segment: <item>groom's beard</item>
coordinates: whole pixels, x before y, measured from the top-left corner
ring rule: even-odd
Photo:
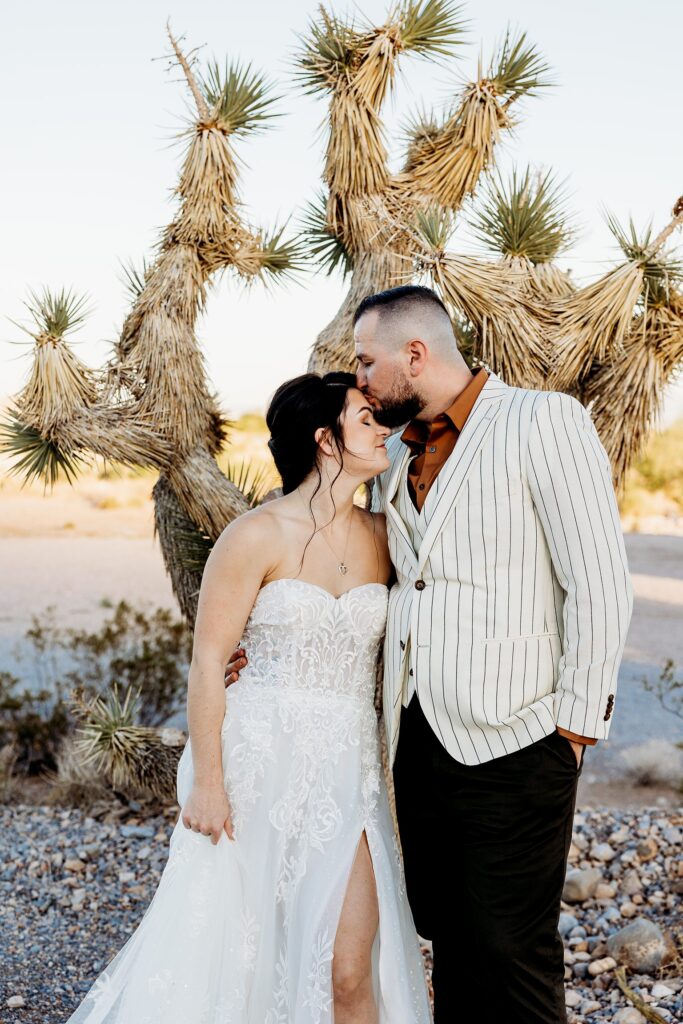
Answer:
[[[381,403],[373,409],[374,418],[381,425],[391,428],[395,428],[404,424],[415,418],[424,409],[426,402],[404,378],[396,378],[391,393],[382,399],[375,399]]]

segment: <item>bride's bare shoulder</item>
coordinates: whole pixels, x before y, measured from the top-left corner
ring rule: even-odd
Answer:
[[[262,505],[249,510],[241,514],[229,523],[222,532],[217,543],[224,540],[231,543],[236,540],[242,543],[258,545],[266,539],[273,540],[279,533],[286,518],[286,512],[279,506],[282,499],[276,498]]]
[[[277,497],[238,516],[224,529],[217,542],[234,548],[235,543],[248,549],[268,550],[277,560],[279,547],[287,547],[293,530],[297,528],[297,510],[292,508],[292,502],[286,497]]]

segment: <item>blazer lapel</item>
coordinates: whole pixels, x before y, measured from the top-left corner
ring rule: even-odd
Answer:
[[[491,374],[478,397],[458,439],[453,452],[439,473],[437,480],[432,486],[432,491],[438,484],[438,489],[418,554],[417,569],[421,570],[437,538],[451,515],[468,477],[497,418],[503,408],[510,389],[497,375]]]
[[[400,448],[391,470],[385,496],[385,510],[388,522],[394,529],[398,540],[414,568],[417,564],[417,554],[413,547],[406,525],[393,504],[393,499],[404,476],[410,456],[410,449],[403,442],[397,441]]]

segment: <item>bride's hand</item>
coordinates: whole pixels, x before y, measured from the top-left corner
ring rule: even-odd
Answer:
[[[217,844],[223,831],[225,831],[229,839],[234,840],[234,832],[232,820],[232,811],[229,800],[222,785],[209,787],[194,785],[186,803],[183,808],[181,817],[184,827],[210,837],[213,845]]]

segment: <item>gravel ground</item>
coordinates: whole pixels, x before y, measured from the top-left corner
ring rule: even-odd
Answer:
[[[151,898],[167,858],[168,841],[178,811],[174,806],[153,815],[134,805],[94,808],[89,816],[80,810],[33,806],[0,807],[0,1024],[63,1024],[94,980],[135,928]],[[634,952],[614,952],[615,936],[628,926],[657,927],[670,948],[668,965],[643,971],[629,970],[629,984],[668,1022],[683,1020],[683,807],[675,813],[658,808],[635,813],[589,810],[577,814],[561,924],[566,950],[566,987],[570,1024],[610,1021],[616,1024],[640,1024],[646,1020],[626,1000],[615,981],[616,963]],[[429,970],[429,950],[424,948]]]

